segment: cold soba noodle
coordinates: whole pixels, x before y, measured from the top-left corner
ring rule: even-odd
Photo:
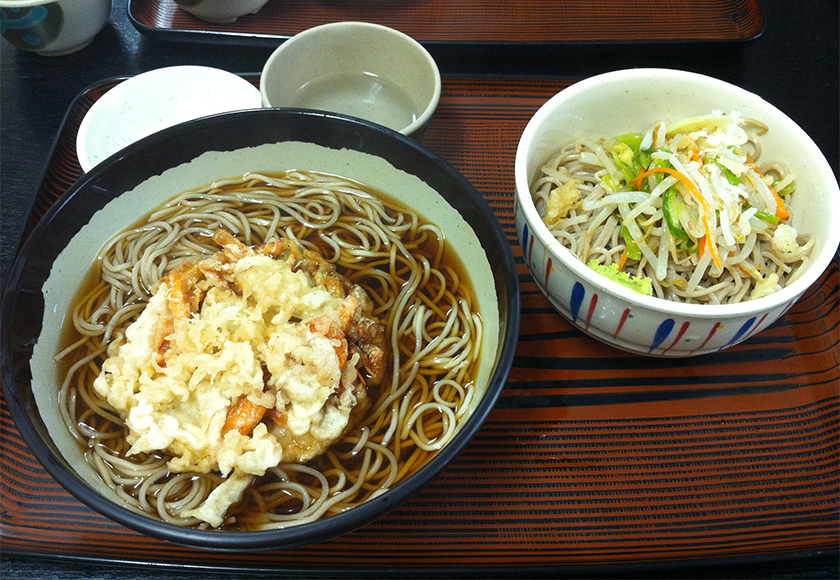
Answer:
[[[147,220],[119,234],[99,253],[92,282],[73,310],[73,343],[56,357],[69,367],[60,395],[63,417],[99,475],[126,503],[175,525],[234,530],[261,530],[296,525],[339,513],[379,495],[415,472],[449,441],[472,407],[483,326],[471,290],[460,276],[439,229],[361,184],[335,176],[297,171],[274,175],[247,174],[184,193],[156,210]],[[194,449],[173,443],[157,451],[150,442],[159,434],[134,415],[119,411],[107,401],[120,401],[115,378],[137,344],[149,341],[140,331],[156,310],[178,309],[177,295],[206,309],[217,303],[232,308],[247,292],[220,274],[238,266],[236,260],[273,267],[284,261],[296,264],[283,276],[318,278],[320,286],[303,286],[307,292],[328,288],[344,325],[340,331],[320,318],[308,321],[300,336],[332,338],[326,356],[341,359],[341,385],[327,400],[337,408],[351,390],[357,399],[371,402],[366,413],[352,413],[338,441],[309,446],[314,428],[304,443],[271,439],[304,403],[286,401],[288,413],[282,412],[280,389],[270,390],[276,365],[286,364],[291,356],[261,363],[266,392],[231,398],[224,427],[235,433],[214,438],[220,456],[203,461]],[[241,460],[264,443],[275,450],[281,462],[268,465],[262,476]],[[162,360],[177,332],[156,341],[153,359],[155,373],[173,372],[175,362]],[[350,317],[363,329],[382,329],[383,342],[371,331],[371,352],[361,347],[363,331],[352,331]],[[259,326],[301,324],[294,314],[282,320],[258,315]],[[222,521],[201,514],[207,504],[222,502]],[[260,411],[245,428],[236,403]],[[370,352],[384,354],[380,376],[374,380]],[[242,453],[231,460],[220,440],[233,445]],[[147,427],[140,437],[126,427],[133,421]],[[193,287],[202,287],[201,299],[192,296]],[[194,307],[183,319],[199,319]],[[137,397],[131,382],[125,397]],[[156,396],[153,391],[131,413]],[[102,396],[107,382],[113,390]]]

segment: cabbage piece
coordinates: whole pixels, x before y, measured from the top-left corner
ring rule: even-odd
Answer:
[[[652,281],[649,277],[641,278],[619,270],[618,264],[614,263],[607,265],[600,265],[596,259],[588,261],[587,266],[596,272],[607,278],[632,290],[638,294],[652,296]]]

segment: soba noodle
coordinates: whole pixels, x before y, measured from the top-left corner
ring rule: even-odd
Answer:
[[[650,279],[654,296],[680,302],[711,304],[736,303],[765,296],[794,281],[804,269],[814,240],[799,235],[788,223],[787,203],[795,187],[794,175],[779,161],[756,164],[761,154],[760,136],[768,130],[762,123],[715,111],[710,115],[670,123],[658,122],[644,132],[595,141],[585,139],[564,145],[544,167],[531,189],[536,208],[556,239],[579,259],[602,273],[613,264],[639,281]]]
[[[208,527],[206,523],[183,514],[200,505],[223,480],[219,473],[178,473],[168,470],[169,455],[162,453],[129,454],[124,419],[92,387],[110,345],[125,342],[125,328],[141,314],[158,280],[181,263],[219,251],[212,241],[214,231],[223,227],[248,247],[281,238],[317,253],[335,265],[348,280],[363,287],[374,304],[373,315],[383,322],[390,350],[389,371],[378,392],[369,392],[373,403],[366,416],[339,442],[307,464],[280,464],[252,482],[241,502],[229,509],[222,530],[259,530],[297,525],[345,511],[383,493],[418,470],[452,439],[478,396],[472,379],[477,371],[483,328],[470,288],[447,249],[440,229],[357,182],[330,175],[298,171],[273,175],[246,174],[178,195],[138,224],[113,237],[98,254],[92,283],[78,300],[72,314],[73,338],[57,357],[68,368],[59,399],[66,426],[85,449],[86,458],[107,485],[129,505],[179,526]]]

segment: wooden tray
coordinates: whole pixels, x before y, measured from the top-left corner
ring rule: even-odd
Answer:
[[[519,265],[523,305],[520,339],[513,368],[495,410],[464,452],[420,494],[364,529],[319,545],[237,557],[174,546],[134,533],[89,510],[60,487],[36,461],[20,438],[3,399],[0,403],[0,530],[4,553],[145,564],[293,572],[305,569],[385,572],[419,567],[472,573],[604,567],[617,574],[621,567],[663,566],[688,560],[743,561],[770,560],[781,554],[836,548],[840,523],[840,258],[784,317],[764,332],[727,351],[692,359],[663,360],[621,353],[587,337],[555,312],[530,278],[515,236],[513,213],[513,160],[518,137],[530,117],[550,96],[572,84],[566,80],[444,77],[442,101],[422,141],[463,172],[481,191],[505,228]],[[32,215],[33,224],[81,172],[74,149],[77,126],[90,105],[121,80],[111,79],[92,86],[72,105],[56,141]]]
[[[270,0],[257,14],[244,16],[229,24],[213,24],[199,19],[181,9],[171,0],[128,0],[129,19],[141,32],[175,40],[192,40],[275,46],[282,40],[311,27],[329,22],[353,20],[379,23],[402,31],[424,44],[541,45],[574,44],[704,42],[738,42],[754,40],[764,31],[763,14],[758,0],[565,0],[438,0],[406,1],[371,0]]]

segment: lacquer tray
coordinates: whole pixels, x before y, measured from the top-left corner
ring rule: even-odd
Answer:
[[[60,487],[31,455],[15,427],[4,401],[0,401],[0,474],[0,530],[4,553],[160,565],[293,572],[316,568],[334,573],[422,568],[476,573],[560,569],[666,566],[688,561],[749,562],[836,548],[840,524],[840,258],[784,317],[764,332],[724,352],[691,359],[658,359],[626,354],[600,344],[574,328],[552,309],[529,275],[515,236],[513,213],[513,161],[517,140],[528,119],[550,96],[572,84],[569,80],[444,77],[442,99],[422,142],[459,168],[477,186],[503,225],[518,262],[523,303],[521,334],[513,369],[494,411],[464,452],[421,493],[381,519],[354,533],[317,545],[238,557],[174,546],[129,531],[88,509]],[[121,79],[109,79],[87,89],[71,107],[56,141],[32,215],[33,224],[81,172],[74,148],[76,131],[86,110]]]
[[[258,13],[242,17],[230,24],[213,24],[199,19],[179,8],[173,0],[128,0],[129,19],[141,32],[175,40],[194,40],[272,46],[305,29],[328,22],[354,20],[379,23],[402,31],[424,44],[538,45],[623,43],[714,42],[738,42],[754,40],[764,31],[763,14],[758,0],[542,0],[270,0]]]

